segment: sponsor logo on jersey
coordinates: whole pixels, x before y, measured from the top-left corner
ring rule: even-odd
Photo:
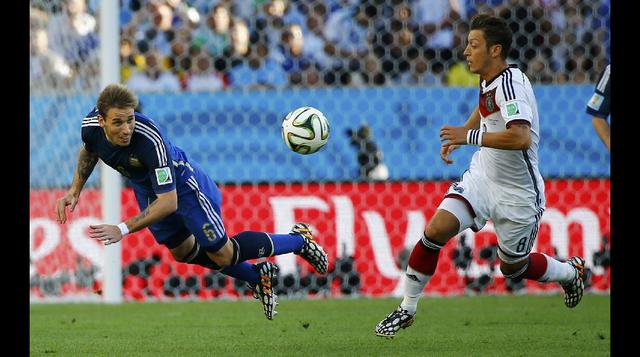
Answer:
[[[509,103],[507,106],[507,114],[508,116],[512,116],[520,113],[519,110],[518,105],[515,103]]]
[[[155,169],[155,173],[158,185],[162,185],[169,184],[173,182],[171,174],[171,171],[169,167],[162,167],[164,168],[159,168]]]

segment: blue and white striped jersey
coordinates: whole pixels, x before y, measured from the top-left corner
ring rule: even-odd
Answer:
[[[600,75],[593,94],[587,105],[586,112],[591,115],[606,119],[610,114],[610,64],[605,67],[605,68]]]

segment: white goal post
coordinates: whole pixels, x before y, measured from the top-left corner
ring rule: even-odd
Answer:
[[[100,1],[100,8],[100,89],[104,88],[109,84],[119,82],[120,78],[119,42],[119,1]],[[115,224],[119,223],[121,218],[121,198],[122,180],[119,173],[101,162],[102,212],[104,222]],[[104,269],[103,273],[104,283],[104,290],[103,295],[105,303],[121,303],[123,299],[122,289],[121,256],[122,243],[106,246],[104,252]]]

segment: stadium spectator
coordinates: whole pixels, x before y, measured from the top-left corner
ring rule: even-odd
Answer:
[[[267,45],[263,43],[256,43],[251,46],[251,49],[241,61],[229,71],[229,77],[230,87],[235,88],[253,89],[270,88],[282,88],[286,86],[288,82],[286,73],[279,64],[269,57],[269,50]]]
[[[190,46],[191,40],[191,33],[187,27],[183,27],[175,30],[175,40],[172,42],[170,54],[166,59],[169,70],[176,75],[179,80],[182,89],[186,89],[189,73],[192,68],[192,64],[193,60],[192,57],[194,49],[194,46]]]
[[[227,7],[221,4],[213,6],[205,21],[196,29],[194,31],[192,35],[192,44],[196,46],[204,48],[211,56],[217,56],[230,46],[230,38],[229,33],[232,15]]]
[[[129,39],[125,38],[121,38],[120,41],[119,51],[120,65],[120,77],[122,81],[126,82],[130,76],[133,70],[132,69],[135,65],[135,58],[133,54],[133,45]]]
[[[418,302],[426,285],[436,270],[440,251],[452,237],[469,228],[477,232],[491,219],[498,239],[498,255],[501,271],[506,278],[518,280],[527,279],[540,282],[558,282],[565,291],[564,303],[571,309],[581,301],[584,288],[584,259],[574,256],[564,263],[541,253],[531,252],[536,238],[542,214],[545,209],[544,182],[538,170],[538,147],[540,128],[535,96],[529,80],[516,66],[510,65],[506,62],[513,36],[505,19],[480,13],[472,18],[465,55],[471,71],[479,74],[481,79],[479,103],[463,126],[444,126],[440,129],[441,157],[446,164],[453,163],[449,155],[462,144],[483,147],[474,153],[469,169],[464,172],[460,181],[452,184],[426,228],[422,237],[413,248],[406,271],[404,298],[398,307],[375,327],[376,336],[394,337],[400,329],[408,327],[414,322]]]
[[[371,53],[361,60],[363,63],[360,70],[352,73],[349,83],[351,86],[358,87],[381,86],[386,85],[388,78],[383,69],[380,59]]]
[[[54,51],[49,47],[47,31],[43,28],[38,28],[30,30],[30,80],[38,82],[38,86],[30,86],[32,94],[37,94],[37,88],[41,88],[44,92],[69,90],[72,85],[72,81],[74,73],[71,67],[62,56]]]
[[[594,92],[587,105],[586,112],[592,116],[592,124],[601,141],[603,142],[609,152],[610,150],[610,127],[608,122],[608,118],[610,114],[610,65],[607,65],[600,75],[595,88]]]
[[[411,4],[412,14],[412,18],[418,27],[416,41],[417,45],[424,49],[431,66],[434,67],[434,62],[438,62],[444,66],[443,71],[448,68],[453,56],[452,51],[456,45],[455,35],[457,23],[466,19],[466,9],[459,0],[417,0]]]
[[[479,86],[479,76],[476,74],[470,71],[465,58],[463,50],[455,49],[455,54],[456,62],[448,68],[444,76],[446,85],[449,86]]]
[[[434,79],[431,74],[428,70],[428,63],[426,59],[422,56],[418,56],[410,62],[410,67],[409,71],[403,72],[396,78],[393,81],[394,84],[400,86],[415,86],[434,85],[433,82]]]
[[[136,70],[131,76],[127,82],[128,87],[139,92],[176,92],[181,91],[181,85],[177,76],[171,72],[162,67],[161,58],[160,54],[154,49],[148,51],[145,56],[144,70]]]
[[[48,31],[51,49],[58,53],[62,54],[66,61],[76,68],[93,57],[97,56],[98,45],[97,22],[93,15],[87,12],[87,7],[86,0],[65,0],[63,10],[49,19],[48,26]]]
[[[306,16],[306,26],[302,27],[304,40],[302,50],[305,55],[313,59],[314,62],[318,64],[318,67],[326,71],[340,65],[340,61],[328,53],[329,49],[327,47],[332,45],[327,43],[323,30],[325,28],[325,24],[327,13],[327,9],[323,2],[314,2],[305,8]]]
[[[202,266],[244,281],[251,285],[255,296],[261,301],[267,319],[272,320],[276,312],[277,297],[272,289],[277,270],[276,265],[268,261],[250,265],[246,260],[291,253],[299,255],[304,259],[319,273],[326,274],[328,266],[327,255],[315,241],[308,226],[303,223],[296,223],[288,234],[268,234],[264,232],[245,231],[228,238],[221,216],[221,192],[212,179],[178,147],[172,144],[154,121],[142,114],[136,113],[137,99],[134,93],[121,84],[112,84],[103,89],[98,98],[96,106],[88,113],[82,122],[81,133],[83,144],[78,154],[78,162],[70,189],[56,201],[56,212],[59,224],[64,224],[67,219],[66,206],[73,211],[77,204],[83,187],[100,159],[127,178],[132,186],[141,212],[117,225],[105,224],[95,224],[89,226],[89,237],[107,245],[117,243],[130,233],[149,228],[156,241],[169,249],[176,261]]]
[[[388,78],[393,81],[403,73],[410,70],[411,62],[420,55],[415,37],[418,30],[417,26],[412,22],[411,9],[407,3],[402,3],[390,9],[393,16],[387,19],[384,15],[381,20],[375,23],[375,29],[371,36],[371,45],[375,54],[379,59],[381,63],[383,71]],[[378,12],[383,12],[379,8]]]
[[[344,85],[348,85],[351,77],[348,72],[360,71],[360,59],[365,57],[369,52],[369,42],[371,17],[375,16],[375,8],[370,6],[362,5],[355,5],[342,8],[331,13],[328,18],[324,28],[324,36],[327,41],[326,52],[338,60],[338,65],[331,71],[326,73],[325,80],[328,85],[334,85],[338,83]]]
[[[123,31],[127,37],[138,43],[143,41],[151,48],[155,49],[163,56],[169,56],[171,48],[171,42],[175,40],[175,35],[173,27],[174,23],[174,14],[172,8],[163,2],[156,0],[150,0],[142,10],[142,8],[136,12],[130,22],[124,27]]]
[[[351,82],[366,73],[367,53],[373,50],[387,76],[384,85],[397,85],[413,76],[410,72],[415,56],[424,56],[428,62],[428,68],[438,70],[437,75],[430,74],[431,82],[440,84],[447,73],[460,73],[465,79],[464,64],[459,64],[455,54],[465,41],[466,27],[463,21],[468,15],[484,10],[491,11],[507,20],[514,31],[514,42],[517,46],[508,57],[527,73],[534,73],[528,69],[529,64],[551,66],[541,74],[530,78],[535,83],[548,83],[548,71],[552,74],[552,83],[580,83],[594,81],[607,56],[608,44],[608,22],[602,18],[608,10],[607,5],[576,0],[435,0],[396,0],[387,2],[375,0],[318,0],[308,1],[266,0],[257,2],[217,1],[212,5],[204,1],[162,0],[150,0],[145,2],[131,1],[127,7],[135,13],[123,32],[144,53],[147,48],[155,49],[172,60],[170,68],[184,81],[185,68],[175,61],[174,49],[183,38],[177,38],[176,29],[181,28],[192,32],[194,44],[211,47],[216,71],[225,73],[232,67],[229,55],[233,40],[229,36],[233,16],[244,20],[251,33],[251,43],[259,41],[268,46],[271,57],[278,53],[283,30],[291,25],[300,25],[304,38],[303,55],[317,63],[309,68],[309,73],[320,76],[326,85],[361,85]]]
[[[269,47],[269,53],[276,53],[278,44],[280,43],[282,32],[288,24],[294,24],[303,25],[304,21],[304,16],[287,0],[267,0],[262,3],[256,15],[253,24],[253,28],[256,32],[259,41],[261,41]]]
[[[526,74],[530,79],[532,83],[547,84],[552,83],[553,79],[553,74],[551,69],[551,65],[545,56],[541,54],[537,54],[528,64]]]
[[[213,61],[210,55],[206,51],[202,51],[198,56],[193,59],[194,62],[191,70],[188,76],[187,81],[186,90],[191,92],[214,91],[222,90],[224,87],[224,81],[221,74],[217,73],[213,68]]]
[[[277,52],[274,58],[282,67],[287,74],[290,85],[304,85],[306,80],[305,74],[310,68],[314,64],[311,58],[305,55],[302,50],[303,49],[304,39],[300,25],[295,24],[291,24],[286,26],[282,33],[281,43],[277,48]]]
[[[173,21],[172,22],[174,26],[182,27],[190,29],[195,29],[201,21],[201,16],[197,9],[186,2],[181,0],[165,0],[167,5],[170,7],[174,15]]]

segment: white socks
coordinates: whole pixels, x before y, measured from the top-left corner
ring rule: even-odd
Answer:
[[[405,277],[404,298],[400,305],[400,307],[406,310],[411,314],[415,314],[418,302],[426,285],[431,277],[431,275],[426,275],[412,269],[411,267],[407,266]]]
[[[566,262],[562,262],[543,254],[547,260],[547,270],[538,281],[543,282],[554,282],[565,283],[571,281],[575,276],[575,268]]]

